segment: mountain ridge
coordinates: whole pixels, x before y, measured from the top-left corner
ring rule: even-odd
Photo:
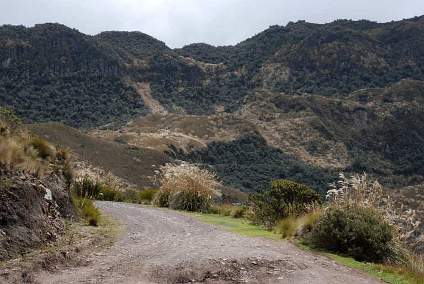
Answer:
[[[301,21],[283,26],[274,26],[234,46],[215,47],[207,44],[192,44],[179,49],[170,49],[165,43],[139,32],[106,32],[90,36],[58,24],[38,25],[32,28],[5,26],[0,27],[0,105],[13,108],[27,122],[62,122],[71,126],[94,131],[96,135],[130,141],[135,146],[169,150],[167,142],[179,147],[187,153],[177,156],[207,164],[211,154],[220,156],[225,162],[219,174],[233,186],[248,192],[260,188],[267,179],[288,177],[296,179],[310,175],[310,169],[321,168],[332,171],[360,172],[365,171],[378,176],[390,186],[405,186],[423,183],[424,147],[418,142],[424,140],[424,111],[422,105],[424,74],[424,16],[411,19],[387,23],[341,20],[326,24],[313,24]],[[261,172],[260,182],[253,177],[240,174],[227,176],[234,159],[218,149],[240,151],[246,147],[243,137],[253,131],[260,141],[266,141],[261,154],[251,156],[246,172]],[[266,166],[261,160],[280,151],[300,162],[286,164],[278,162]],[[152,117],[158,118],[169,123],[153,123]],[[200,123],[206,128],[200,129],[196,123]],[[309,184],[318,184],[315,178]]]

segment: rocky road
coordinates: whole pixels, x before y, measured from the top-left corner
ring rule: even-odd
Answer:
[[[244,237],[225,231],[219,227],[203,223],[188,216],[173,211],[122,203],[98,202],[97,206],[106,214],[110,215],[123,225],[124,231],[118,241],[109,249],[91,256],[88,260],[87,265],[57,272],[43,272],[37,275],[35,281],[41,283],[293,283],[341,283],[345,284],[356,283],[382,283],[360,272],[344,267],[324,257],[300,250],[288,242]]]

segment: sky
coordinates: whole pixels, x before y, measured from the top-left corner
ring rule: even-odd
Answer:
[[[272,25],[285,25],[291,21],[305,20],[309,22],[320,23],[330,22],[337,19],[366,19],[380,22],[384,22],[424,15],[424,0],[0,0],[0,24],[7,24],[31,26],[35,24],[48,22],[61,23],[87,34],[96,34],[102,31],[111,30],[141,31],[163,41],[170,47],[181,47],[187,44],[201,42],[216,45],[232,45],[248,38],[264,30]]]

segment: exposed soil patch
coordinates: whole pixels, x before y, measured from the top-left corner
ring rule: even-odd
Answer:
[[[82,223],[66,223],[66,233],[56,242],[48,244],[39,250],[35,250],[21,257],[5,262],[0,262],[0,283],[41,283],[35,280],[35,275],[41,271],[48,271],[52,273],[68,268],[75,267],[83,267],[91,264],[88,259],[89,255],[101,254],[101,251],[112,245],[119,232],[119,227],[111,221],[106,219],[102,221],[101,227],[93,227],[87,226]]]
[[[165,108],[156,100],[152,97],[151,92],[150,84],[148,82],[145,82],[141,83],[137,83],[135,87],[137,92],[143,99],[145,105],[149,108],[151,112],[155,114],[156,113],[166,114],[167,112]]]

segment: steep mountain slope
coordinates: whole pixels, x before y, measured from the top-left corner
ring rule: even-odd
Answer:
[[[113,140],[126,141],[132,146],[169,153],[173,156],[213,166],[228,184],[246,191],[257,190],[272,178],[288,177],[324,190],[327,182],[338,171],[357,172],[366,171],[378,176],[391,186],[417,185],[424,182],[424,128],[423,94],[424,68],[424,16],[396,22],[384,23],[340,20],[329,24],[291,23],[286,26],[274,26],[234,46],[216,47],[205,44],[194,44],[173,50],[154,38],[138,32],[105,32],[95,36],[89,36],[57,24],[38,25],[32,28],[9,26],[0,27],[0,105],[10,106],[29,122],[58,121],[77,127],[91,127],[90,135]]]
[[[16,107],[25,118],[38,121],[59,120],[78,126],[98,125],[145,112],[145,107],[133,88],[132,82],[150,82],[153,96],[169,110],[197,114],[209,114],[221,109],[232,111],[239,108],[244,98],[257,87],[282,92],[303,92],[326,95],[346,94],[362,88],[382,87],[405,78],[423,79],[422,61],[423,57],[424,17],[382,24],[363,21],[337,21],[329,24],[321,25],[303,22],[291,23],[285,27],[275,26],[235,46],[223,47],[214,47],[203,44],[195,44],[173,51],[163,43],[147,35],[136,32],[107,32],[91,37],[57,24],[36,25],[32,28],[5,26],[0,28],[1,93],[3,94],[1,104]],[[65,111],[58,111],[56,106],[60,107]]]
[[[131,146],[127,144],[114,141],[107,141],[85,135],[76,129],[57,123],[44,123],[40,124],[34,124],[29,126],[30,130],[38,135],[47,139],[58,145],[72,149],[74,156],[80,160],[87,162],[90,166],[98,167],[123,179],[131,185],[138,187],[149,187],[156,186],[154,178],[155,170],[161,165],[169,161],[169,157],[163,153],[159,151]]]
[[[129,118],[130,116],[143,113],[143,103],[134,90],[127,86],[121,78],[120,63],[117,59],[110,55],[110,51],[101,48],[89,37],[67,27],[55,24],[37,25],[29,29],[22,27],[6,26],[0,27],[0,60],[1,64],[0,73],[0,105],[13,107],[19,115],[29,121],[60,121],[77,126],[92,126]]]

